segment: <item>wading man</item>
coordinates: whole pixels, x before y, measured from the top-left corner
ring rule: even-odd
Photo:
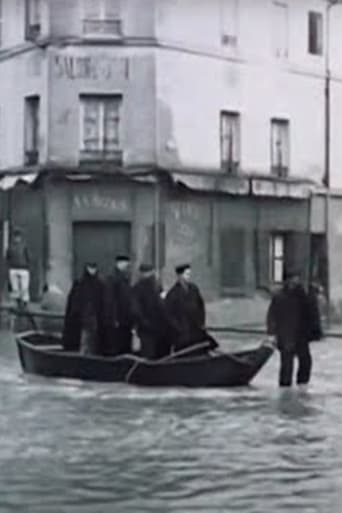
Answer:
[[[282,387],[287,387],[292,385],[295,356],[298,360],[298,368],[296,380],[298,385],[306,384],[310,381],[312,365],[312,358],[309,343],[310,341],[320,339],[322,335],[320,325],[320,320],[317,308],[313,308],[312,302],[309,297],[300,281],[300,273],[296,271],[286,273],[284,277],[284,284],[282,288],[273,298],[270,305],[267,316],[267,333],[276,337],[277,345],[280,352],[280,361],[279,384]]]

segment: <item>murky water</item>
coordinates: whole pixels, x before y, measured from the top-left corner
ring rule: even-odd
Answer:
[[[249,389],[220,391],[144,390],[124,386],[89,384],[48,380],[21,375],[13,345],[8,337],[2,336],[0,350],[0,512],[51,513],[201,512],[212,513],[232,512],[263,513],[267,512],[340,513],[342,500],[342,339],[314,345],[315,369],[313,383],[308,391],[293,390],[281,393],[276,387],[277,357],[273,358]]]

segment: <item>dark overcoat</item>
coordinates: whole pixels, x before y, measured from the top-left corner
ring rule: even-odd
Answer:
[[[267,315],[267,334],[276,335],[278,346],[280,350],[295,351],[302,345],[308,343],[321,337],[321,333],[319,312],[317,306],[307,294],[302,286],[299,285],[293,289],[286,286],[273,297]]]
[[[93,332],[95,327],[97,342],[97,346],[99,345],[103,336],[103,316],[104,286],[102,281],[97,275],[93,276],[85,271],[81,279],[75,281],[68,296],[67,301],[64,323],[63,336],[63,345],[66,350],[71,350],[78,351],[80,348],[81,330],[90,328]]]
[[[170,290],[167,295],[165,301],[169,315],[173,318],[181,334],[180,347],[185,347],[199,341],[203,338],[203,332],[205,325],[205,304],[202,296],[198,288],[194,283],[184,284],[177,282]]]

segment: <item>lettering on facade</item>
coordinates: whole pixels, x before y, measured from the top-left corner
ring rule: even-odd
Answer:
[[[72,80],[84,80],[103,81],[110,80],[114,78],[128,79],[128,71],[129,62],[127,58],[120,58],[120,59],[107,56],[83,56],[61,55],[55,55],[53,61],[53,73],[56,78],[64,78]]]
[[[76,194],[73,199],[73,207],[75,211],[88,211],[90,212],[95,210],[97,211],[110,212],[119,215],[128,214],[130,210],[130,206],[128,201],[124,198],[115,198],[108,196],[102,194],[98,192],[96,192],[89,194],[84,193]]]

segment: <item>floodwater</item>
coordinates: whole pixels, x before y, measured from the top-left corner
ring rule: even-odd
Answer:
[[[315,364],[313,382],[309,389],[280,391],[276,385],[278,359],[275,355],[250,387],[237,390],[145,390],[127,386],[105,385],[50,380],[22,375],[17,362],[14,344],[8,335],[2,334],[0,348],[0,513],[109,513],[178,512],[315,513],[340,513],[342,504],[342,340],[331,340],[313,345]]]

